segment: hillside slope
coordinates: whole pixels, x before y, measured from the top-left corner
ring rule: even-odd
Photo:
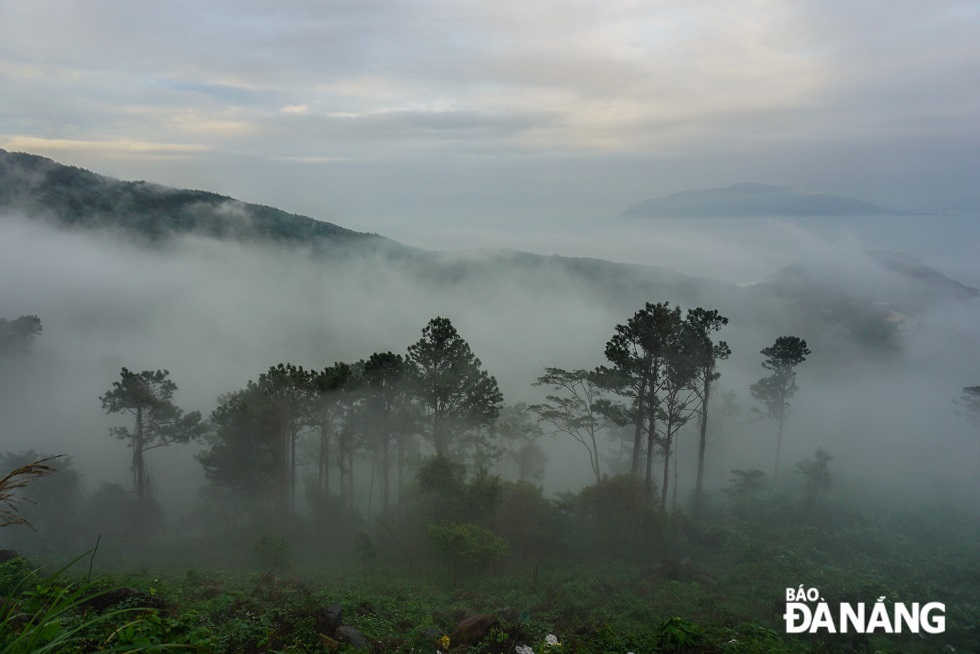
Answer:
[[[95,229],[114,229],[150,241],[158,241],[174,235],[191,234],[226,239],[319,245],[389,240],[374,234],[361,233],[332,224],[266,206],[246,203],[211,192],[172,188],[141,181],[121,181],[75,167],[63,165],[44,157],[0,150],[0,210],[19,211],[33,217],[42,217],[59,225]]]

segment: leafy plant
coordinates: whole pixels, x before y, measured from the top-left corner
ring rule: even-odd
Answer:
[[[146,617],[129,618],[146,610],[139,608],[119,608],[89,617],[83,610],[86,604],[113,591],[96,582],[78,583],[64,580],[64,572],[82,557],[79,557],[50,576],[40,581],[32,574],[27,574],[0,613],[0,654],[32,654],[78,652],[94,654],[123,651],[132,652],[145,650],[151,647],[158,651],[175,647],[157,642],[121,643],[119,636],[147,621]]]
[[[678,617],[672,617],[659,626],[657,636],[659,647],[665,651],[672,652],[677,652],[689,647],[700,644],[704,641],[703,630],[698,625]]]
[[[479,526],[467,523],[442,523],[429,525],[428,532],[436,548],[448,566],[451,579],[456,582],[482,568],[501,560],[509,554],[510,548],[508,543],[491,532]]]

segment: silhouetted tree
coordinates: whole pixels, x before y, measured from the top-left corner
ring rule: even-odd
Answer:
[[[123,366],[120,381],[114,382],[111,390],[101,397],[102,407],[108,414],[123,413],[131,415],[133,419],[133,427],[114,427],[109,431],[118,438],[127,441],[132,451],[133,490],[136,500],[141,503],[151,497],[150,481],[145,461],[146,451],[176,443],[184,443],[202,436],[206,430],[198,411],[186,414],[174,404],[172,398],[177,386],[169,377],[168,370],[133,372]]]
[[[661,384],[662,394],[657,411],[657,419],[660,425],[657,441],[663,454],[663,471],[661,489],[661,506],[665,509],[670,479],[669,471],[673,444],[681,428],[691,420],[697,408],[698,373],[704,350],[703,334],[687,321],[678,325],[676,331],[667,342],[663,379]],[[674,503],[676,506],[676,480],[674,481]]]
[[[337,442],[337,464],[340,475],[339,488],[343,506],[348,507],[346,490],[348,479],[347,456],[350,445],[345,438],[345,434],[349,435],[353,432],[347,428],[353,419],[352,414],[360,399],[358,392],[362,366],[343,363],[337,363],[311,376],[311,381],[317,400],[315,423],[319,438],[319,444],[317,460],[317,489],[321,500],[329,496],[329,475],[331,463],[331,442]]]
[[[244,496],[256,498],[257,494],[271,494],[277,515],[295,511],[295,496],[297,460],[297,438],[315,423],[317,408],[317,391],[309,373],[291,364],[278,364],[259,376],[257,381],[249,381],[245,389],[222,396],[210,419],[216,428],[216,438],[211,448],[199,456],[208,478],[220,485],[237,489]]]
[[[501,445],[501,448],[517,466],[519,481],[526,482],[532,480],[541,481],[544,476],[545,455],[536,441],[544,434],[532,411],[525,403],[521,402],[513,405],[504,405],[492,429]]]
[[[210,419],[215,431],[210,447],[197,455],[208,479],[216,486],[228,490],[227,499],[243,503],[254,510],[275,502],[277,486],[277,472],[283,467],[279,459],[284,455],[276,440],[275,415],[267,406],[267,398],[259,386],[251,382],[245,389],[221,395]]]
[[[541,421],[552,426],[555,434],[563,434],[569,436],[582,445],[588,453],[591,468],[597,483],[601,481],[601,477],[598,434],[612,422],[608,412],[601,412],[603,388],[597,383],[597,373],[582,369],[571,371],[549,367],[533,386],[550,386],[556,393],[547,395],[546,402],[529,406],[530,410],[537,413]]]
[[[503,399],[495,379],[482,369],[482,363],[472,352],[465,340],[461,338],[449,319],[437,317],[430,321],[422,331],[421,340],[409,347],[407,360],[413,371],[413,390],[419,401],[427,423],[422,436],[430,441],[438,454],[445,454],[464,448],[463,437],[480,427],[488,426],[496,419]]]
[[[796,464],[796,473],[804,476],[804,502],[807,507],[811,509],[820,494],[825,492],[830,488],[831,479],[829,468],[829,463],[833,458],[822,448],[818,448],[812,458],[808,457]]]
[[[767,358],[761,365],[773,373],[761,379],[750,387],[751,396],[765,407],[764,415],[777,425],[777,437],[774,472],[774,484],[779,482],[780,455],[785,423],[788,417],[790,406],[789,401],[797,391],[795,367],[804,361],[811,352],[808,348],[805,340],[794,336],[784,336],[776,339],[773,345],[760,351]]]
[[[635,425],[633,449],[631,460],[631,474],[639,475],[644,433],[646,437],[645,486],[650,493],[653,489],[652,468],[655,447],[658,443],[657,432],[658,411],[661,411],[659,395],[666,380],[668,359],[676,349],[677,342],[682,334],[681,310],[665,302],[656,304],[648,303],[625,324],[616,326],[615,333],[606,346],[605,354],[613,367],[598,370],[603,383],[630,400],[630,406],[610,413],[622,424],[630,422]]]
[[[23,315],[11,321],[0,317],[0,354],[7,352],[19,352],[28,350],[32,344],[35,337],[41,333],[43,329],[40,319],[35,315]]]
[[[279,505],[291,513],[295,513],[295,498],[297,482],[297,443],[301,434],[315,423],[316,399],[317,394],[310,374],[301,367],[280,363],[259,376],[257,385],[265,395],[267,409],[273,411],[274,439],[281,451],[276,460],[281,467],[277,472]],[[288,497],[288,506],[283,505]]]
[[[707,310],[699,307],[688,311],[686,320],[701,338],[701,347],[696,368],[696,379],[695,388],[699,401],[698,413],[699,427],[698,461],[693,514],[694,520],[698,519],[702,500],[703,482],[711,390],[714,383],[721,375],[716,370],[717,362],[728,358],[732,352],[725,341],[712,342],[710,335],[728,324],[728,319],[715,310]]]
[[[390,352],[372,354],[365,363],[363,374],[367,423],[371,432],[370,439],[379,458],[381,474],[381,520],[388,521],[390,514],[391,448],[398,443],[398,435],[406,431],[411,421],[408,381],[409,369],[403,357]]]

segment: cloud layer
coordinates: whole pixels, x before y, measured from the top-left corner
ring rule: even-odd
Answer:
[[[653,194],[746,180],[779,183],[913,208],[980,208],[980,197],[968,171],[978,168],[980,95],[975,80],[980,60],[974,41],[980,16],[972,2],[882,3],[736,1],[723,3],[639,2],[529,2],[459,3],[446,0],[347,2],[238,2],[139,4],[108,0],[77,2],[37,1],[0,7],[6,37],[0,47],[0,87],[5,98],[0,147],[32,151],[118,175],[215,190],[369,229],[374,220],[427,212],[448,221],[509,212],[512,201],[486,201],[487,194],[528,196],[524,206],[551,218],[579,210],[600,219]],[[408,189],[389,181],[401,177],[413,180]],[[443,190],[438,198],[421,191],[435,185]],[[471,172],[463,183],[455,183],[461,169]]]

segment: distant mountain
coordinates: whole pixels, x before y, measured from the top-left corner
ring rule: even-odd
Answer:
[[[653,296],[705,301],[720,296],[727,283],[695,278],[664,268],[616,263],[595,259],[546,256],[514,251],[485,252],[476,254],[442,253],[411,247],[378,235],[353,231],[337,225],[204,191],[172,188],[142,181],[121,181],[35,155],[0,151],[0,217],[19,214],[60,227],[119,233],[149,245],[162,244],[174,236],[191,235],[226,241],[310,247],[316,254],[328,251],[332,260],[375,253],[417,279],[429,283],[450,285],[501,277],[502,273],[544,278],[574,279],[579,287],[600,298],[612,297],[630,308]]]
[[[872,204],[851,198],[799,191],[778,186],[747,183],[741,183],[728,187],[685,191],[658,198],[649,199],[631,207],[618,216],[622,218],[690,218],[713,217],[803,216],[899,215],[907,213]]]
[[[150,241],[159,241],[175,235],[198,235],[223,239],[321,245],[373,241],[393,242],[374,234],[361,233],[332,224],[261,205],[246,203],[210,192],[171,188],[141,181],[121,181],[35,155],[0,150],[0,211],[17,211],[29,216],[46,219],[63,226],[117,230]]]
[[[246,244],[278,244],[287,250],[301,247],[342,275],[344,261],[367,261],[395,272],[397,279],[426,288],[434,295],[452,295],[463,288],[465,297],[479,297],[479,289],[517,287],[542,294],[576,292],[573,304],[585,301],[590,306],[611,308],[625,317],[647,302],[669,301],[678,305],[716,307],[734,323],[806,335],[813,346],[846,358],[854,352],[897,353],[900,349],[900,325],[916,315],[932,311],[940,301],[976,301],[978,292],[903,254],[871,253],[873,266],[884,274],[855,287],[855,279],[841,279],[841,266],[794,265],[776,272],[762,282],[744,287],[717,280],[693,277],[661,267],[513,251],[442,253],[410,247],[375,234],[357,232],[333,224],[203,191],[176,189],[140,181],[120,181],[34,155],[0,151],[0,220],[16,214],[65,228],[122,234],[150,247],[166,243],[172,236],[191,235]],[[812,206],[822,206],[824,211],[860,208],[878,214],[882,209],[855,200],[808,195],[785,189],[742,184],[728,189],[691,192],[663,198],[687,207],[688,215],[706,215],[707,199],[714,198],[715,216],[724,208],[732,215],[759,215],[762,201],[723,203],[720,198],[819,198]],[[786,215],[786,210],[770,199],[770,212]]]

